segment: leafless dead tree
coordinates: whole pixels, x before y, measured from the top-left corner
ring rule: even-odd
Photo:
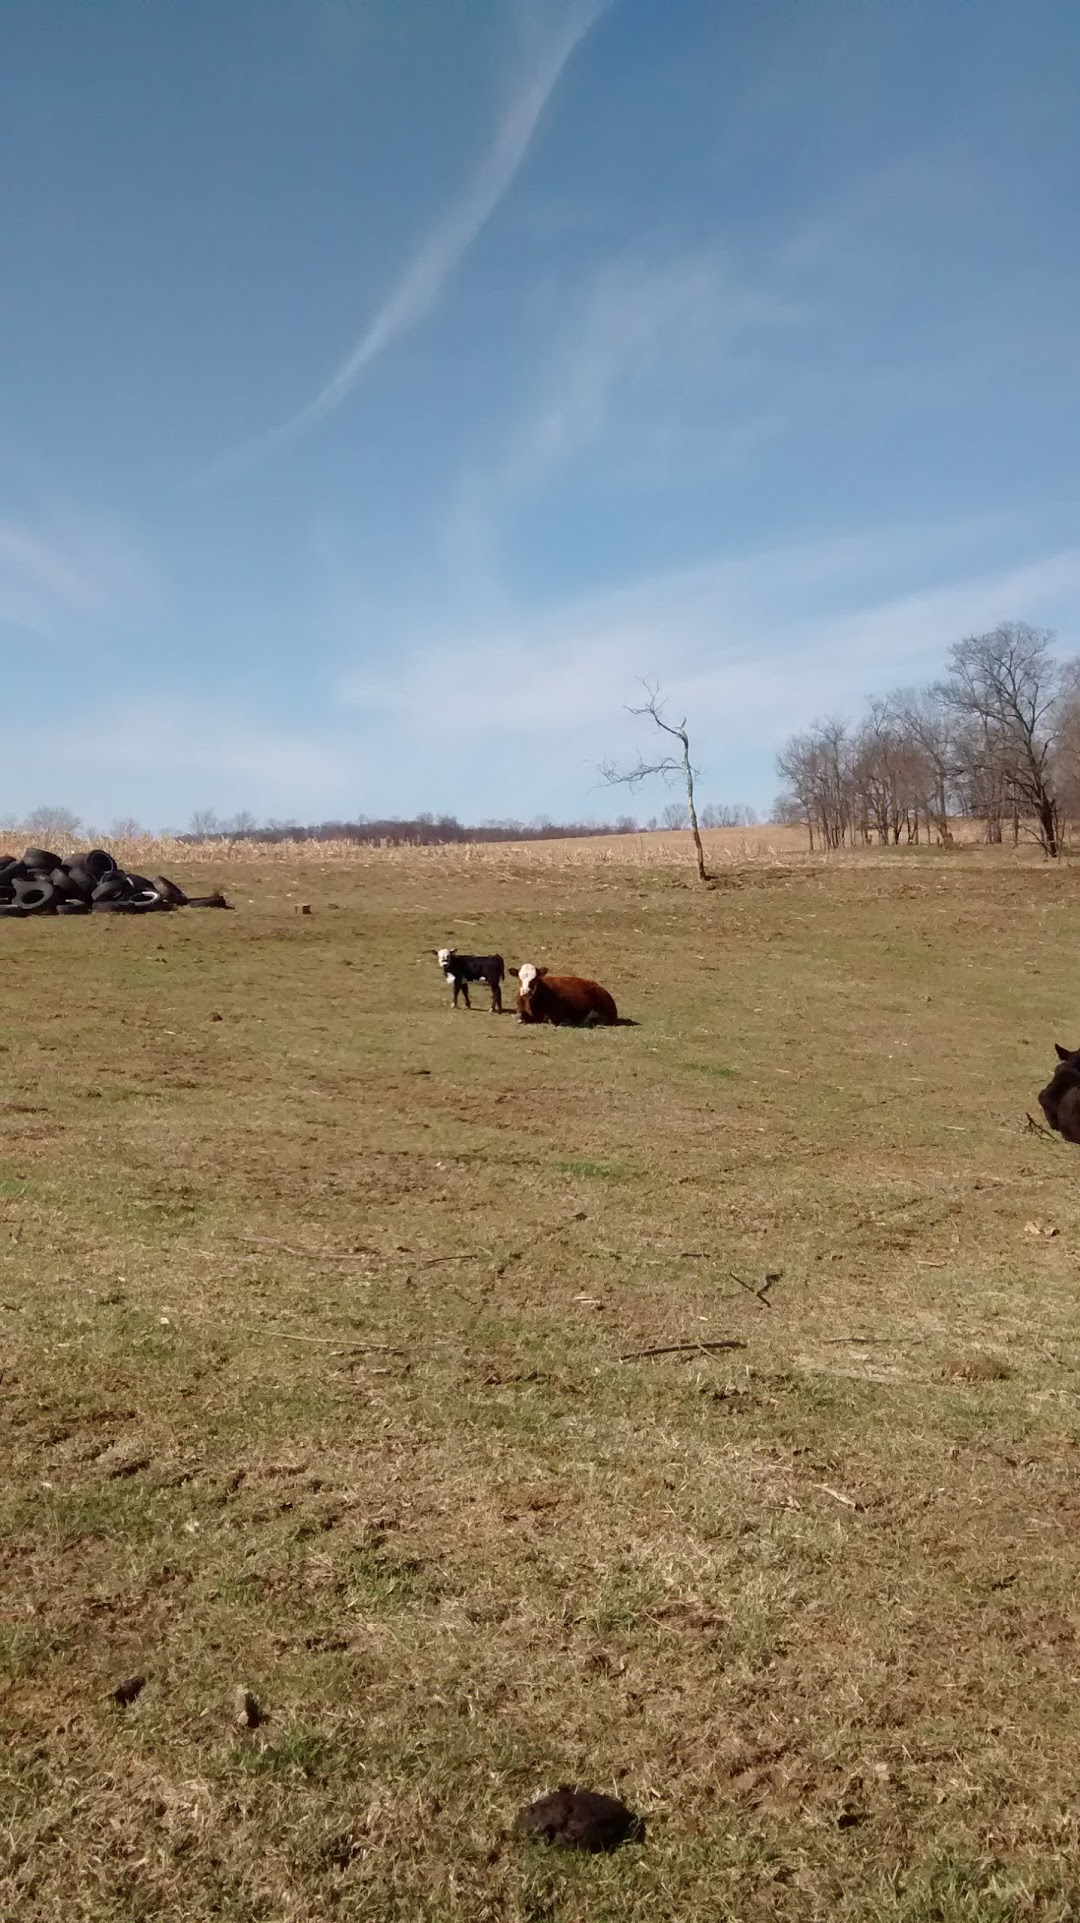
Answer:
[[[1053,859],[1061,853],[1063,822],[1058,776],[1061,742],[1075,700],[1077,663],[1057,660],[1051,652],[1053,635],[1021,623],[1004,622],[991,632],[956,643],[950,651],[948,677],[941,690],[946,703],[970,731],[975,747],[973,772],[984,780],[998,778],[1014,825],[1014,839],[1018,838],[1022,822],[1027,822],[1045,854]]]
[[[651,760],[641,756],[634,767],[623,770],[609,762],[600,764],[599,772],[606,783],[626,785],[632,791],[647,780],[659,776],[669,783],[677,779],[685,784],[687,814],[694,846],[698,879],[704,883],[710,879],[706,867],[695,803],[695,772],[691,760],[686,717],[676,724],[666,718],[658,684],[642,679],[646,699],[640,706],[627,708],[632,715],[649,719],[660,733],[679,743],[678,750],[664,751]]]
[[[951,844],[950,814],[983,819],[987,842],[1001,843],[1008,824],[1014,844],[1029,834],[1051,858],[1061,854],[1066,823],[1080,818],[1080,661],[1061,659],[1053,653],[1053,635],[1021,623],[1002,623],[991,632],[957,642],[949,652],[946,677],[926,690],[900,690],[869,702],[863,718],[853,729],[835,716],[786,741],[775,765],[785,785],[777,801],[777,818],[804,824],[813,847],[835,848],[878,840],[884,846],[935,838],[944,846]]]

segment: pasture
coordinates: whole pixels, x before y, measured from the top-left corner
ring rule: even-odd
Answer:
[[[236,914],[4,924],[0,1115],[0,1425],[2,1429],[0,1911],[20,1923],[313,1923],[704,1923],[1065,1920],[1080,1912],[1078,1267],[1080,1151],[1026,1129],[1058,1041],[1079,1047],[1077,869],[975,850],[729,860],[717,888],[612,844],[316,860],[298,853],[172,868],[185,888],[225,886]],[[456,1015],[430,950],[442,942],[595,975],[639,1027],[591,1032],[524,1028],[488,1014],[483,990]],[[647,1819],[647,1839],[609,1857],[580,1859],[505,1839],[519,1805],[567,1779],[618,1793]],[[266,1720],[239,1727],[236,1690],[251,1690]]]

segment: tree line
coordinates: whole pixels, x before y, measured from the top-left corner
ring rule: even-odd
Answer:
[[[358,843],[412,846],[540,840],[626,834],[687,828],[688,816],[685,805],[671,802],[658,815],[643,821],[625,814],[612,821],[557,822],[545,816],[526,824],[513,818],[466,825],[450,814],[423,813],[411,818],[358,816],[354,819],[303,824],[297,820],[269,819],[261,823],[249,810],[223,817],[210,808],[196,809],[185,830],[165,830],[171,838],[193,843],[209,839],[247,840],[271,844],[289,840],[344,840]],[[13,813],[0,816],[0,834],[49,845],[81,838],[127,841],[155,835],[132,816],[115,818],[104,831],[87,825],[74,811],[61,804],[45,804],[21,816]],[[742,804],[707,803],[700,813],[701,824],[706,827],[740,827],[754,825],[758,818],[754,810]]]
[[[414,817],[370,817],[361,813],[350,819],[330,819],[315,823],[270,819],[260,824],[248,813],[220,819],[211,809],[197,809],[181,839],[194,842],[221,837],[269,844],[293,840],[320,842],[335,841],[394,846],[416,846],[582,837],[637,832],[639,823],[627,816],[612,823],[572,822],[557,823],[544,818],[527,824],[509,819],[470,825],[449,814],[422,813]]]
[[[805,826],[812,848],[951,841],[950,819],[961,816],[981,821],[987,843],[1032,837],[1050,858],[1061,854],[1067,822],[1080,819],[1080,660],[1059,658],[1052,632],[1009,621],[984,634],[959,641],[950,648],[943,677],[924,688],[901,690],[869,701],[860,721],[830,716],[788,739],[776,762],[783,785],[774,810],[776,821]]]
[[[527,823],[512,818],[467,825],[453,815],[425,813],[410,818],[358,816],[354,819],[304,824],[294,820],[270,820],[260,824],[248,813],[222,819],[209,809],[196,810],[181,840],[196,841],[220,837],[270,843],[288,840],[337,841],[396,846],[416,846],[471,843],[475,844],[622,835],[687,827],[687,810],[682,804],[672,803],[646,822],[625,814],[612,821],[555,821],[545,816]],[[712,803],[701,809],[701,823],[707,827],[751,826],[758,819],[752,809],[741,804]]]

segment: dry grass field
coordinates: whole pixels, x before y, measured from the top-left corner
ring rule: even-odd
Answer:
[[[312,859],[303,852],[188,858],[180,882],[227,886],[237,913],[4,923],[0,1114],[0,1415],[5,1465],[0,1553],[0,1913],[20,1923],[353,1923],[877,1923],[993,1923],[1080,1915],[1080,1378],[1080,1153],[1026,1128],[1058,1039],[1079,1046],[1077,869],[970,850],[814,861],[763,832],[703,890],[679,864],[608,844]],[[598,976],[640,1025],[611,1031],[540,1030],[450,1008],[429,948],[448,940]],[[518,1806],[564,1779],[618,1792],[647,1819],[647,1839],[606,1858],[571,1858],[505,1837]],[[266,1720],[240,1728],[234,1698],[251,1690]]]

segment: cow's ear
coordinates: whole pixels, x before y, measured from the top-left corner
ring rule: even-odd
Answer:
[[[1060,1061],[1068,1061],[1072,1058],[1073,1052],[1063,1047],[1059,1044],[1055,1042],[1055,1051]]]
[[[549,973],[549,969],[545,966],[538,966],[536,969],[536,973],[537,977],[544,977]]]

